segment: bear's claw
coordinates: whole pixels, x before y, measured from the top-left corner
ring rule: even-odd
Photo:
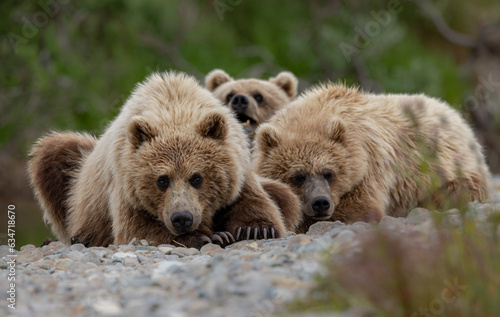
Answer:
[[[236,240],[233,235],[229,232],[217,232],[213,234],[208,236],[202,236],[200,237],[203,243],[203,245],[206,244],[211,243],[221,245],[219,246],[224,247],[234,242],[236,242]]]
[[[213,234],[208,237],[211,239],[212,243],[214,243],[218,242],[221,246],[224,245],[224,241],[223,240],[220,236],[221,235],[215,234]]]
[[[201,236],[200,239],[202,241],[203,245],[205,244],[212,243],[212,241],[209,237],[205,236]]]
[[[235,240],[232,234],[228,232],[217,232],[216,234],[220,236],[226,240],[228,244],[235,242]]]
[[[259,239],[268,239],[268,235],[270,235],[269,239],[270,238],[275,239],[275,238],[279,238],[279,231],[273,227],[269,228],[250,227],[246,227],[246,229],[241,228],[243,227],[238,227],[235,231],[235,237],[236,241],[245,240],[249,240],[252,238],[256,240]],[[242,233],[243,230],[243,235]]]

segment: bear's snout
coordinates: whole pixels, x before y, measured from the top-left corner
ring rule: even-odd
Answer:
[[[312,204],[312,209],[316,212],[317,217],[322,217],[329,216],[328,211],[330,208],[330,200],[325,196],[316,196],[312,201],[311,206]]]
[[[231,101],[231,107],[238,113],[242,113],[248,108],[249,102],[248,98],[246,96],[242,95],[235,95]]]
[[[315,175],[311,175],[307,176],[303,186],[303,192],[304,214],[316,220],[324,220],[330,218],[334,210],[335,204],[333,201],[331,190],[328,182],[322,174]]]
[[[173,227],[180,231],[184,232],[189,231],[190,228],[193,224],[193,214],[188,211],[183,211],[181,212],[176,212],[172,214],[171,219],[170,218]]]

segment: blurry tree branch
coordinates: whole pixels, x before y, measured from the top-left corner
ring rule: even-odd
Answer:
[[[466,47],[474,47],[475,43],[474,39],[468,35],[462,34],[454,30],[448,25],[439,11],[430,1],[426,0],[413,0],[420,8],[423,12],[433,23],[442,36],[446,38],[449,41],[455,44]]]

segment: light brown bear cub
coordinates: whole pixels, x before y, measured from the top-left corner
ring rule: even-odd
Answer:
[[[312,223],[321,220],[339,220],[344,222],[367,221],[379,221],[383,215],[405,216],[412,207],[431,203],[436,207],[448,207],[470,201],[487,199],[489,192],[489,182],[490,176],[481,148],[469,127],[459,113],[443,102],[421,95],[373,95],[340,85],[328,84],[309,91],[281,111],[257,130],[254,152],[254,163],[256,171],[261,175],[282,181],[292,186],[301,198],[304,220],[298,231],[305,232]]]
[[[297,92],[298,80],[291,72],[282,72],[268,80],[250,79],[243,79],[235,80],[222,70],[216,69],[207,74],[205,81],[205,85],[215,96],[236,113],[237,118],[244,126],[251,139],[252,138],[258,125],[268,120],[277,111],[295,99]]]
[[[236,239],[273,237],[285,234],[285,227],[278,209],[261,186],[259,179],[251,169],[249,149],[246,144],[246,136],[241,126],[227,108],[222,106],[208,91],[200,87],[194,78],[182,74],[165,73],[153,75],[137,86],[117,117],[97,141],[88,136],[70,134],[53,134],[41,139],[34,148],[29,166],[30,177],[36,194],[45,211],[45,218],[51,223],[58,238],[66,243],[78,242],[90,245],[127,244],[134,236],[156,243],[170,243],[199,248],[206,242],[231,243],[233,232]]]

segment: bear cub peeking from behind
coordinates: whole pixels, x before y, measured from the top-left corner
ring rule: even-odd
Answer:
[[[209,241],[224,245],[241,239],[277,237],[286,233],[284,223],[278,208],[263,188],[259,178],[251,169],[247,138],[241,126],[227,107],[223,107],[215,97],[200,86],[194,78],[183,74],[168,72],[149,76],[145,82],[138,84],[118,115],[98,140],[86,134],[68,133],[53,133],[39,140],[33,148],[29,165],[30,180],[36,196],[44,210],[44,219],[51,224],[55,235],[65,243],[82,243],[88,246],[105,246],[109,244],[127,244],[134,236],[156,244],[169,243],[198,248]],[[288,215],[295,220],[301,215]],[[273,182],[267,181],[267,191]]]
[[[252,140],[257,126],[266,121],[280,109],[295,99],[297,92],[298,80],[291,72],[281,72],[275,77],[269,78],[269,80],[249,79],[243,79],[235,80],[222,70],[216,69],[207,74],[205,81],[205,85],[209,91],[225,105],[232,109],[236,115],[237,119],[241,122]]]

